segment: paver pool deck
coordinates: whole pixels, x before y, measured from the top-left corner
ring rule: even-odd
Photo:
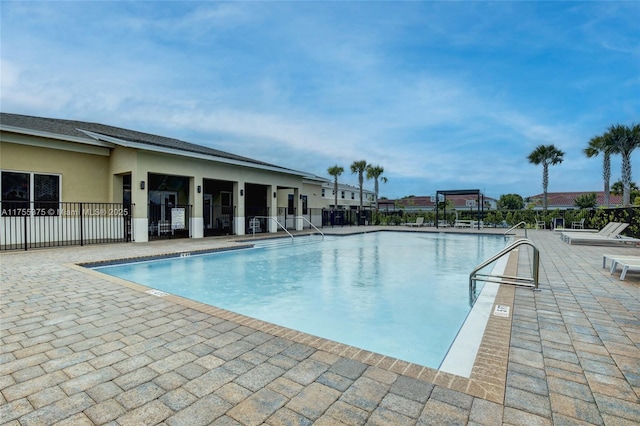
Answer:
[[[495,303],[511,307],[509,317],[491,316],[470,378],[463,378],[297,332],[175,296],[154,295],[148,288],[81,268],[80,263],[236,246],[238,237],[85,246],[1,253],[0,382],[0,423],[11,425],[260,425],[350,425],[503,424],[546,425],[557,424],[636,425],[640,423],[640,272],[629,272],[623,282],[602,267],[602,254],[640,255],[640,249],[628,246],[568,245],[549,230],[528,230],[528,236],[541,251],[540,291],[501,285]],[[528,271],[530,250],[522,248],[507,268]],[[332,230],[340,233],[361,232],[364,226]],[[411,232],[434,232],[433,228],[421,228]],[[369,231],[385,228],[365,227]]]

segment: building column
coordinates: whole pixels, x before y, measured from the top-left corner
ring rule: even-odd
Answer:
[[[277,196],[278,194],[276,186],[270,185],[267,188],[267,206],[269,213],[270,218],[267,222],[268,230],[271,233],[278,233],[278,223],[277,225],[278,217],[278,209]]]
[[[148,174],[146,170],[142,172],[133,170],[131,174],[132,183],[131,192],[131,201],[133,205],[132,232],[132,237],[134,242],[147,242],[148,240],[149,225],[148,220],[148,188],[149,184],[148,179]]]
[[[204,238],[203,200],[203,180],[201,176],[190,177],[189,202],[192,206],[190,222],[190,232],[192,238]]]
[[[236,204],[236,216],[234,219],[235,235],[245,235],[245,195],[244,180],[239,182],[234,182],[233,187],[233,197]]]
[[[296,217],[302,216],[302,196],[300,188],[294,188],[294,201],[295,211]],[[303,230],[304,224],[303,220],[295,219],[295,230],[299,231]]]

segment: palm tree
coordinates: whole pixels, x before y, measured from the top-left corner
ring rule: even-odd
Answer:
[[[611,159],[610,161],[611,150],[606,140],[605,136],[594,136],[589,142],[588,147],[583,150],[586,156],[590,158],[598,155],[602,152],[603,156],[603,168],[604,190],[604,202],[605,206],[609,207],[610,182],[611,174]]]
[[[381,166],[377,165],[373,166],[371,164],[367,166],[366,173],[366,179],[374,179],[375,184],[374,189],[375,194],[376,210],[378,207],[379,181],[386,183],[388,178],[381,176],[385,169]]]
[[[352,174],[358,174],[359,188],[360,201],[359,208],[359,212],[361,212],[363,208],[363,191],[364,173],[368,166],[367,162],[364,160],[359,161],[354,161],[350,167]]]
[[[344,172],[344,168],[339,166],[336,164],[335,166],[329,167],[327,171],[329,175],[333,176],[334,178],[334,210],[338,208],[338,177]]]
[[[542,184],[543,188],[543,209],[546,214],[547,206],[548,171],[548,166],[562,163],[564,153],[553,145],[539,145],[528,157],[529,162],[536,165],[543,164],[543,180]]]
[[[622,171],[621,169],[623,188],[623,206],[630,206],[631,168],[631,154],[635,148],[640,147],[640,125],[637,124],[630,127],[623,125],[617,124],[610,127],[604,137],[611,152],[622,155]]]

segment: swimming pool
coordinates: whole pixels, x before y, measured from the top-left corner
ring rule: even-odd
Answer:
[[[104,273],[255,318],[346,344],[433,368],[438,368],[469,312],[468,278],[472,268],[504,247],[503,236],[486,235],[384,232],[341,237],[302,237],[258,242],[253,249],[241,250],[94,268]]]

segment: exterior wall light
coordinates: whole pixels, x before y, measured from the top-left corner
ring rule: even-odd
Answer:
[[[243,196],[244,194],[244,190],[242,189],[240,189],[240,196]]]
[[[145,181],[140,181],[140,189],[143,190],[145,189]]]
[[[202,189],[202,188],[199,184],[197,187],[197,193],[201,193]]]
[[[273,198],[276,198],[277,196],[277,192],[273,192]]]

